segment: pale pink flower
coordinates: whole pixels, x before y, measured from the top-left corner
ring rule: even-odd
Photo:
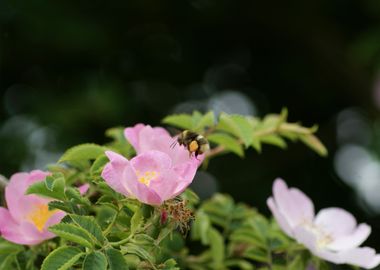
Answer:
[[[188,162],[185,164],[175,164],[169,155],[160,151],[153,150],[144,152],[129,160],[122,156],[112,151],[106,151],[106,154],[110,161],[103,170],[102,176],[111,188],[120,193],[128,197],[137,199],[145,204],[156,205],[161,205],[164,201],[172,198],[183,192],[183,191],[192,181],[195,175],[197,168],[197,163],[193,162]]]
[[[49,199],[43,198],[36,195],[25,195],[27,188],[32,184],[39,181],[43,181],[49,173],[37,170],[27,173],[17,173],[13,175],[5,189],[5,198],[8,209],[0,207],[0,230],[1,236],[7,240],[18,244],[33,245],[39,244],[45,240],[55,237],[55,235],[47,230],[49,226],[59,223],[60,221],[65,215],[64,211],[56,210],[50,211],[48,208]]]
[[[135,149],[137,154],[143,153],[147,151],[153,150],[157,150],[166,153],[172,159],[172,163],[176,165],[190,163],[196,163],[198,167],[204,158],[204,155],[199,155],[196,159],[193,154],[190,157],[189,152],[185,147],[174,142],[178,139],[175,137],[171,137],[169,133],[165,129],[160,127],[156,127],[152,128],[151,126],[142,124],[141,123],[131,127],[124,129],[124,134],[127,139]]]
[[[321,210],[315,215],[313,202],[301,191],[295,188],[288,188],[285,182],[281,179],[276,179],[273,186],[273,197],[268,198],[267,203],[276,220],[285,233],[305,246],[315,255],[325,260],[338,264],[349,264],[359,266],[368,269],[374,268],[380,264],[380,255],[376,253],[374,249],[367,247],[358,247],[367,239],[372,229],[365,223],[357,224],[356,219],[348,212],[340,208],[326,208]]]

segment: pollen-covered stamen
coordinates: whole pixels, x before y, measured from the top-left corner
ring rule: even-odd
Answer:
[[[50,211],[47,204],[39,204],[29,214],[27,218],[28,218],[28,220],[32,222],[39,231],[42,232],[45,225],[48,220],[56,211],[57,210]]]
[[[147,171],[143,173],[139,172],[141,171],[136,171],[137,177],[138,177],[138,181],[144,184],[149,187],[151,181],[157,178],[159,174],[158,172],[154,171]]]

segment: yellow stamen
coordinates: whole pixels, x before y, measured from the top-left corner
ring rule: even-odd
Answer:
[[[159,173],[155,171],[147,171],[143,174],[140,173],[140,171],[136,171],[136,173],[138,177],[138,181],[144,184],[149,187],[151,181],[158,177]]]
[[[56,211],[57,210],[49,211],[48,209],[48,205],[44,204],[40,204],[35,207],[35,209],[29,214],[28,218],[35,226],[41,233],[47,221]]]
[[[192,141],[189,145],[189,150],[190,152],[194,152],[198,149],[199,145],[198,145],[197,141],[193,140],[195,141]]]

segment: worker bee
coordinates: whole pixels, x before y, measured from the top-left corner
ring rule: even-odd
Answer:
[[[179,145],[183,145],[188,149],[190,156],[194,153],[196,157],[208,151],[209,149],[209,144],[206,138],[198,133],[187,130],[184,130],[178,137],[176,143],[178,142]]]

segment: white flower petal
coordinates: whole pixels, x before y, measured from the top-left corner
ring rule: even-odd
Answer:
[[[339,237],[347,235],[351,235],[354,231],[357,225],[356,220],[350,213],[343,209],[339,208],[332,207],[323,209],[317,214],[314,222],[316,226],[320,228],[325,232],[329,234],[333,239],[337,239]]]
[[[376,253],[374,249],[367,247],[364,247],[360,248],[356,248],[348,250],[341,252],[340,253],[343,263],[354,265],[368,269],[372,269],[380,264],[380,255]]]
[[[371,232],[371,227],[368,225],[363,223],[358,226],[353,233],[349,235],[345,235],[337,238],[331,243],[327,246],[329,249],[337,251],[350,249],[355,248],[359,246],[367,239]]]
[[[314,216],[314,208],[313,204],[309,198],[301,191],[295,188],[289,189],[286,184],[282,179],[276,179],[273,186],[273,193],[275,202],[279,210],[282,214],[287,220],[288,224],[292,227],[294,227],[303,222],[307,221],[311,222]]]
[[[274,217],[281,228],[288,236],[293,237],[293,233],[291,228],[286,219],[279,211],[272,197],[271,197],[267,199],[267,204],[271,211]]]

